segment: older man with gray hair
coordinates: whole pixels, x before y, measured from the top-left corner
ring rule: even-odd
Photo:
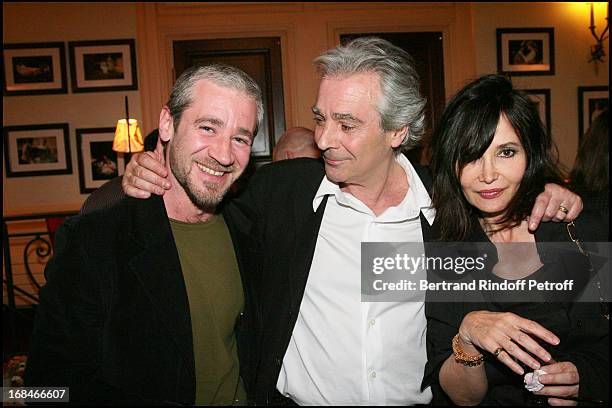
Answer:
[[[432,397],[430,387],[421,387],[426,358],[424,306],[422,302],[362,302],[360,263],[362,242],[399,241],[420,243],[437,238],[431,227],[435,216],[427,189],[430,182],[426,169],[410,163],[400,150],[417,145],[424,130],[424,101],[419,92],[419,80],[412,60],[406,52],[384,40],[376,38],[359,38],[323,53],[315,62],[322,77],[316,102],[312,108],[315,125],[315,140],[325,162],[309,159],[287,160],[260,168],[250,182],[246,191],[235,203],[252,223],[251,234],[259,245],[253,256],[257,260],[249,274],[257,302],[259,359],[255,380],[249,396],[256,404],[352,405],[395,405],[428,404]],[[137,169],[142,178],[125,187],[130,194],[143,196],[141,189],[151,191],[150,184],[163,185],[158,164],[145,154],[135,159],[154,172]],[[549,196],[544,196],[533,218],[538,221],[547,208]],[[568,206],[576,197],[561,193]],[[133,161],[128,171],[133,172],[137,166]],[[558,207],[559,197],[550,201]]]

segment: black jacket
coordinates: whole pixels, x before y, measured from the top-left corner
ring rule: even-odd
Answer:
[[[128,198],[121,192],[121,182],[119,178],[104,185],[90,196],[79,215],[67,219],[57,232],[55,254],[45,269],[46,285],[41,289],[25,377],[27,386],[70,386],[70,402],[80,404],[193,404],[195,400],[195,371],[191,323],[187,295],[177,251],[162,198],[154,196],[146,200]],[[237,225],[249,225],[229,205],[224,208],[224,214],[236,251],[240,253],[239,242],[247,245],[249,238],[240,232]],[[244,376],[248,377],[248,344],[243,330],[239,337],[239,352]],[[245,306],[249,310],[248,297],[245,292]],[[238,257],[239,265],[243,271],[242,259]]]
[[[252,289],[256,296],[257,341],[259,358],[256,364],[256,372],[250,398],[259,405],[273,403],[279,373],[298,315],[313,257],[318,234],[327,200],[323,200],[317,211],[313,211],[313,200],[325,173],[322,162],[314,159],[292,159],[261,167],[250,181],[247,190],[234,203],[253,223],[252,232],[259,249],[253,254],[259,262],[253,261],[249,263],[254,269],[250,271]],[[424,238],[428,239],[434,234],[425,218],[421,215]],[[426,186],[430,184],[428,176],[422,167],[415,165],[416,170]]]

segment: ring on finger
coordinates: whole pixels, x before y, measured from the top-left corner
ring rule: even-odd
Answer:
[[[565,214],[566,214],[570,211],[563,205],[559,205],[559,209],[557,209]]]
[[[502,347],[499,347],[493,351],[494,356],[497,357],[503,352],[506,350]]]

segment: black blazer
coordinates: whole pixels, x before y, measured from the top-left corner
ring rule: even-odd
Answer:
[[[252,290],[256,298],[257,308],[255,314],[259,360],[254,362],[256,369],[250,394],[251,401],[260,404],[269,404],[274,401],[278,376],[298,315],[313,257],[318,234],[327,200],[323,200],[315,213],[311,204],[325,174],[322,161],[302,158],[277,162],[260,168],[252,178],[245,192],[233,203],[253,222],[252,233],[258,244],[258,249],[251,254],[256,258],[249,261]],[[426,188],[431,184],[424,168],[414,165]],[[422,215],[421,219],[425,240],[435,235]]]
[[[154,196],[146,200],[134,199],[124,196],[119,178],[104,185],[90,196],[79,215],[66,220],[57,232],[55,254],[45,269],[47,284],[42,288],[34,327],[25,379],[27,386],[70,386],[70,402],[81,404],[193,404],[195,400],[195,371],[191,323],[187,295],[177,251],[162,198]],[[224,213],[233,242],[248,242],[237,229],[235,219],[241,216],[227,206]]]

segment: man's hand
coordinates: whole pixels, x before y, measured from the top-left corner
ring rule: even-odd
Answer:
[[[136,198],[144,199],[150,197],[151,193],[159,195],[163,195],[165,191],[171,188],[171,185],[167,178],[168,172],[163,162],[163,155],[159,149],[160,143],[154,152],[135,153],[126,167],[123,177],[122,184],[122,188],[127,195]]]
[[[578,371],[575,365],[570,362],[566,361],[556,363],[540,368],[547,373],[539,377],[539,381],[546,386],[539,391],[533,393],[536,395],[549,396],[548,403],[553,406],[570,405],[577,405],[577,400],[579,393],[579,385],[580,379]]]
[[[545,191],[539,194],[536,200],[529,219],[529,229],[532,231],[536,230],[541,221],[571,222],[576,219],[583,209],[582,199],[578,195],[563,187],[556,184],[548,183],[545,187]],[[567,210],[567,214],[561,210],[561,206]]]

